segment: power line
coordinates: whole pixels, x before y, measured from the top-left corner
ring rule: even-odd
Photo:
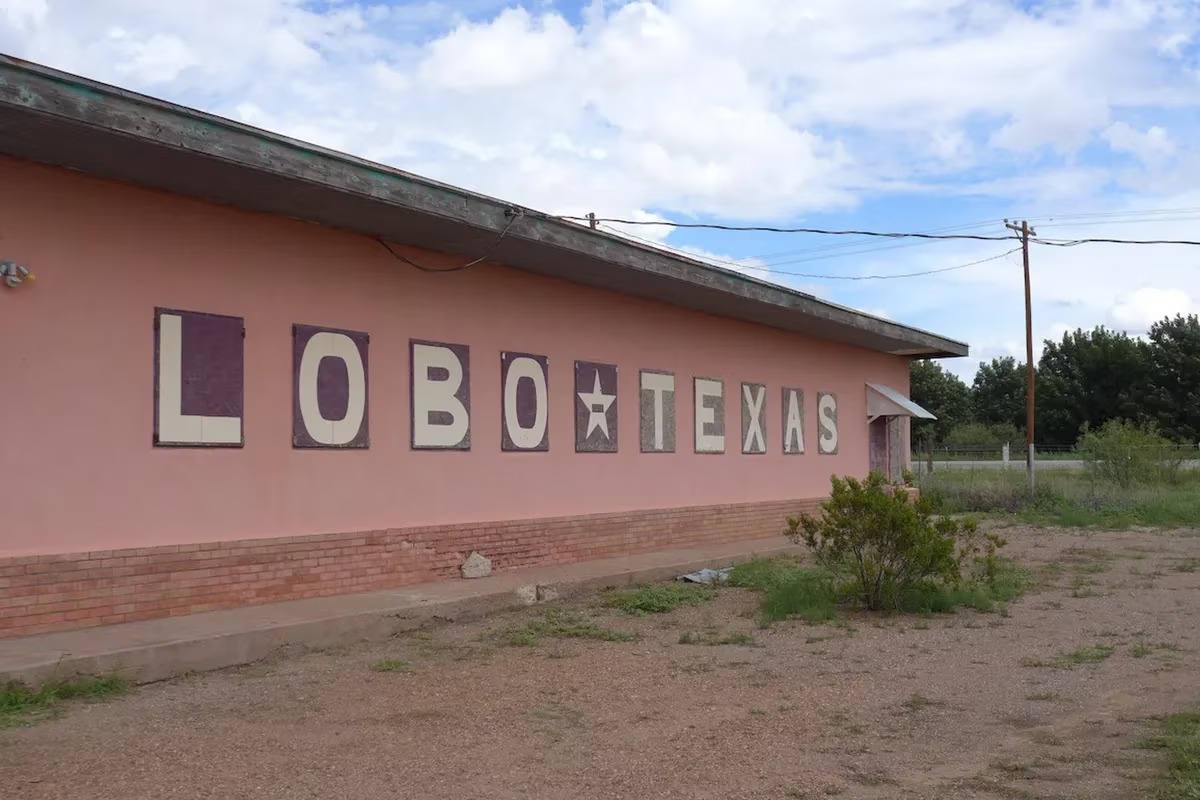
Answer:
[[[692,259],[722,265],[726,268],[740,271],[749,270],[765,272],[775,275],[821,280],[842,280],[847,281],[882,280],[917,277],[954,271],[974,266],[1003,258],[1021,249],[1017,248],[979,260],[949,267],[905,273],[874,275],[833,275],[817,274],[780,270],[768,265],[762,266],[742,263],[734,260],[705,257],[699,254],[676,248],[618,230],[606,225],[600,225],[605,230],[620,236],[629,236],[663,250]]]
[[[843,242],[839,244],[763,255],[749,255],[739,259],[730,259],[708,256],[704,260],[729,265],[737,269],[745,268],[747,261],[759,261],[771,267],[854,256],[868,255],[890,250],[934,245],[937,241],[921,240],[870,246],[862,246],[870,240],[862,239],[851,242]],[[624,237],[634,239],[652,246],[688,257],[696,257],[696,253],[675,247],[659,240],[651,239],[601,223],[600,228],[608,232]],[[837,248],[856,248],[834,253],[824,253],[805,257],[776,260],[767,260],[772,255],[776,256],[798,254],[834,249]],[[961,227],[979,227],[977,225]]]
[[[746,257],[766,260],[780,257],[827,251],[852,249],[853,253],[836,253],[814,257],[784,261],[773,263],[796,263],[802,261],[841,257],[847,254],[867,253],[899,247],[921,246],[937,243],[933,241],[919,241],[901,245],[887,245],[881,246],[873,242],[872,237],[863,238],[798,249],[751,255]],[[979,222],[957,225],[918,231],[922,233],[940,233],[990,227],[1000,224],[1003,220],[997,218]]]
[[[1124,219],[1122,218],[1075,222],[1070,221],[1058,222],[1039,223],[1039,229],[1052,228],[1075,228],[1105,226],[1128,225],[1136,224],[1141,225],[1159,224],[1177,222],[1191,222],[1200,220],[1200,216],[1193,215],[1146,217]]]
[[[1167,215],[1186,213],[1192,213],[1200,211],[1200,206],[1160,209],[1151,209],[1065,214],[1054,214],[1028,218],[1032,220],[1041,220],[1050,221],[1080,219],[1116,218]]]
[[[1057,239],[1035,238],[1030,240],[1039,244],[1060,247],[1072,247],[1084,244],[1102,243],[1107,244],[1144,245],[1173,245],[1200,246],[1200,241],[1188,240],[1177,240],[1159,239],[1141,240],[1105,238]]]
[[[847,235],[896,239],[1003,241],[1020,240],[1019,236],[990,236],[970,234],[943,234],[912,232],[888,232],[853,230],[837,230],[806,228],[785,228],[766,226],[739,226],[714,223],[688,223],[669,221],[655,221],[596,218],[596,222],[624,225],[663,226],[681,229],[706,229],[736,232],[758,232],[795,233],[842,236]],[[1132,239],[1098,238],[1060,239],[1039,237],[1030,239],[1031,242],[1052,246],[1067,247],[1093,243],[1147,245],[1175,245],[1200,246],[1200,241],[1175,239]],[[563,216],[559,219],[574,221],[584,221],[588,218]]]
[[[1018,239],[1014,236],[990,236],[967,234],[940,234],[909,232],[884,232],[857,230],[833,230],[809,228],[784,228],[768,226],[738,226],[713,223],[686,223],[670,221],[631,220],[612,218],[595,218],[571,216],[563,216],[558,219],[580,222],[589,222],[644,226],[664,226],[682,229],[694,228],[730,231],[737,231],[857,236],[885,238],[908,238],[942,240],[1006,241]]]
[[[881,275],[847,276],[816,275],[792,272],[778,271],[768,267],[759,268],[755,267],[742,267],[746,269],[752,268],[765,269],[776,274],[813,279],[858,281],[863,280],[881,280],[918,277],[949,272],[963,269],[1003,258],[1008,255],[1022,248],[1015,248],[1009,251],[971,262],[949,267],[906,273],[887,274]]]

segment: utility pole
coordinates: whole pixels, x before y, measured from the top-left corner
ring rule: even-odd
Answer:
[[[1029,253],[1030,236],[1037,233],[1029,227],[1027,220],[1018,224],[1005,220],[1006,227],[1020,234],[1023,254],[1025,301],[1027,372],[1026,419],[1027,468],[1028,486],[1031,500],[1035,497],[1035,370],[1033,360],[1033,348]]]

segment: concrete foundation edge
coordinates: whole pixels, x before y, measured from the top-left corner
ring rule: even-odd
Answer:
[[[398,604],[394,607],[285,623],[188,640],[178,640],[83,656],[64,655],[54,660],[16,665],[0,665],[0,682],[19,681],[32,685],[84,675],[119,674],[136,683],[150,683],[194,673],[244,665],[265,659],[283,648],[320,648],[387,639],[400,633],[418,629],[436,621],[466,621],[525,606],[507,580],[502,587],[464,598],[441,601]],[[565,598],[596,592],[608,588],[668,579],[705,567],[729,566],[756,558],[795,554],[804,548],[784,545],[777,547],[622,570],[608,574],[554,581],[560,597]]]

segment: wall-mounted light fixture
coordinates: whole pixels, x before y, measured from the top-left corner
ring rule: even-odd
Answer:
[[[31,281],[35,280],[35,275],[31,273],[29,269],[13,261],[5,260],[0,262],[0,277],[3,277],[4,283],[8,288],[16,288],[26,281]]]

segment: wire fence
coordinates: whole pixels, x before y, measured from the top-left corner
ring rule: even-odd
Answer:
[[[1007,444],[972,446],[944,446],[914,449],[912,453],[912,465],[917,472],[924,472],[942,466],[946,468],[962,468],[974,466],[997,467],[1023,467],[1026,457],[1025,442]],[[1041,466],[1052,467],[1057,463],[1064,467],[1078,467],[1088,460],[1088,456],[1070,445],[1035,445],[1036,460]],[[1139,455],[1133,451],[1156,450],[1155,458],[1181,461],[1187,466],[1200,466],[1200,444],[1174,444],[1167,446],[1133,447],[1127,457]]]

